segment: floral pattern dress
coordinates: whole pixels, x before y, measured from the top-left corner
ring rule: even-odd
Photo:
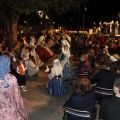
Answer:
[[[25,107],[20,93],[19,86],[18,86],[16,78],[11,74],[7,74],[6,77],[7,83],[8,81],[9,86],[8,88],[4,88],[4,82],[1,78],[0,81],[0,120],[28,120],[27,113],[25,109]]]

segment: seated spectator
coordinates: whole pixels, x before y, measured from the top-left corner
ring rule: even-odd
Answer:
[[[93,63],[95,63],[94,50],[93,49],[89,49],[88,52],[88,58],[90,62],[92,68],[96,67],[95,66],[95,64]]]
[[[95,61],[95,66],[96,67],[92,68],[92,71],[90,75],[89,76],[90,79],[94,77],[100,70],[101,69],[105,69],[107,66],[105,64],[104,58],[102,57],[98,57]]]
[[[101,49],[99,45],[99,41],[95,41],[97,42],[92,46],[93,51],[94,49],[94,54],[95,58],[100,54],[102,50]]]
[[[105,49],[105,53],[110,59],[111,60],[114,62],[119,60],[120,58],[119,54],[115,53],[112,55],[110,55],[109,51],[108,53],[108,49]]]
[[[108,69],[108,66],[106,69],[102,69],[91,79],[91,83],[94,84],[96,83],[95,90],[95,95],[96,101],[100,102],[98,103],[101,104],[101,101],[106,98],[112,97],[113,95],[113,87],[115,79],[118,73],[119,75],[120,71],[119,73],[120,66],[119,68],[120,65],[120,62],[119,61],[115,61],[117,62],[113,62],[110,66],[110,69]]]
[[[80,59],[81,61],[78,66],[76,70],[76,75],[79,76],[88,76],[88,75],[91,71],[91,66],[88,58],[88,54],[82,54]]]
[[[95,120],[96,116],[95,105],[95,94],[93,90],[92,91],[92,87],[90,81],[87,77],[83,76],[84,77],[79,77],[78,81],[77,79],[75,85],[75,86],[73,90],[74,92],[70,97],[65,103],[63,107],[66,106],[64,107],[69,107],[74,109],[83,111],[87,111],[91,112],[91,120]],[[86,120],[86,118],[83,118],[72,115],[69,114],[68,116],[68,120]]]
[[[104,99],[102,102],[101,106],[100,107],[99,118],[103,120],[120,120],[120,115],[119,110],[120,112],[120,106],[119,108],[120,104],[120,78],[117,78],[114,83],[113,92],[114,90],[115,96],[112,97],[108,99]]]

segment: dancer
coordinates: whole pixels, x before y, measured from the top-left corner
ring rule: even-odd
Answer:
[[[45,36],[43,35],[39,37],[38,41],[37,45],[38,43],[37,52],[39,56],[42,61],[42,62],[46,62],[48,59],[52,57],[54,53],[46,46],[45,40]]]
[[[66,94],[68,91],[66,84],[63,79],[63,68],[59,60],[57,59],[56,58],[53,62],[53,66],[50,71],[50,74],[48,75],[49,79],[48,83],[46,87],[47,91],[47,93],[55,96],[60,96]]]
[[[70,61],[69,59],[71,55],[70,54],[69,48],[70,46],[68,42],[66,41],[68,40],[63,40],[62,43],[62,51],[59,57],[61,63],[63,67],[63,78],[64,80],[68,80],[73,77],[73,71],[71,66]]]

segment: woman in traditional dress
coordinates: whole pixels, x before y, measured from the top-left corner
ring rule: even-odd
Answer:
[[[30,52],[29,54],[29,49],[30,48],[26,47],[22,49],[21,56],[23,59],[25,63],[26,69],[27,67],[28,77],[37,76],[38,74],[39,69],[29,57]]]
[[[67,40],[63,39],[62,42],[62,51],[59,57],[61,63],[63,67],[63,76],[64,80],[68,80],[72,78],[73,76],[73,70],[70,63],[70,56],[71,58],[70,49],[69,51],[70,46]]]
[[[9,73],[10,69],[10,59],[9,57],[5,55],[1,55],[0,58],[0,120],[28,120],[27,114],[25,108],[20,92],[17,82],[16,77]]]
[[[49,76],[48,74],[49,79],[48,83],[46,87],[47,91],[45,91],[49,94],[56,96],[60,96],[65,94],[69,92],[68,91],[66,84],[63,79],[63,68],[59,60],[57,59],[56,58],[53,62],[53,68],[52,66]]]
[[[33,45],[30,49],[30,59],[34,62],[37,67],[42,67],[44,64],[41,60],[36,52],[35,47]]]
[[[45,40],[45,36],[43,35],[39,37],[41,38],[38,39],[38,45],[37,52],[41,60],[44,62],[46,61],[53,56],[54,53],[46,46],[44,45],[46,45]]]

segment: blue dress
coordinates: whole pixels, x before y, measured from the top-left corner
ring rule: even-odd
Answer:
[[[48,86],[46,92],[48,94],[50,94],[56,96],[61,96],[67,93],[68,93],[68,89],[66,84],[62,78],[61,77],[57,78],[56,77],[52,78],[50,81],[49,79]]]
[[[69,62],[66,62],[63,68],[63,78],[64,80],[69,79],[73,77],[73,70]]]
[[[69,59],[67,55],[63,53],[61,53],[59,59],[63,67],[63,78],[64,80],[69,79],[73,77],[73,70],[69,61]]]

